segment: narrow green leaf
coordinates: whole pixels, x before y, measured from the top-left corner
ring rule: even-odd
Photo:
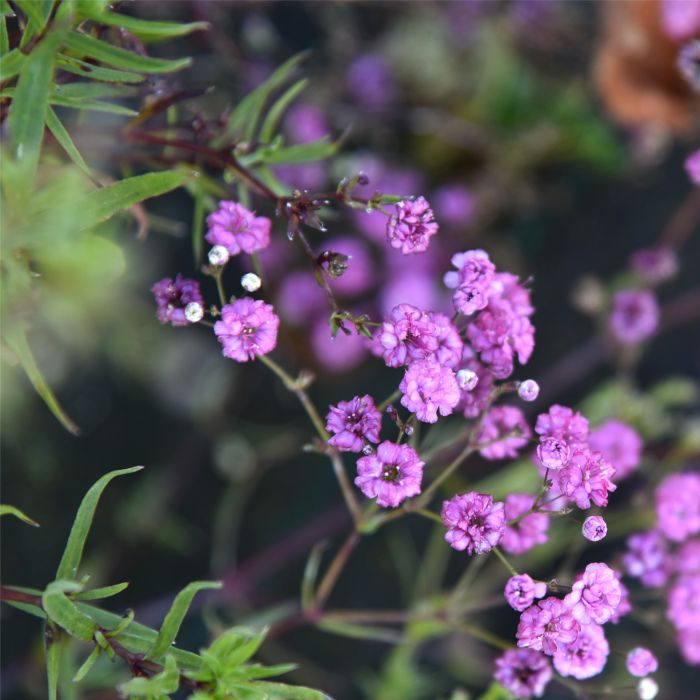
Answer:
[[[285,91],[269,110],[261,128],[259,141],[262,143],[269,143],[275,135],[275,132],[278,127],[282,117],[289,106],[296,98],[308,85],[308,79],[301,79]]]
[[[103,101],[72,97],[51,95],[49,102],[53,105],[74,109],[103,112],[132,117],[138,115],[137,111],[118,104]]]
[[[2,13],[2,9],[0,6],[0,56],[4,62],[6,55],[10,52],[9,45],[9,38],[7,30],[6,22],[6,18]]]
[[[18,326],[9,332],[6,337],[6,342],[13,351],[35,390],[43,400],[54,416],[63,426],[67,430],[76,436],[81,431],[64,410],[39,369],[27,340],[25,330]]]
[[[9,16],[14,16],[14,12],[10,6],[8,0],[0,0],[0,16],[4,17]]]
[[[80,600],[82,601],[103,599],[115,596],[124,591],[129,586],[129,582],[121,582],[121,583],[80,592],[74,596],[76,600]]]
[[[142,82],[146,79],[144,75],[128,71],[122,71],[93,65],[89,63],[73,57],[69,57],[59,54],[57,58],[57,67],[61,70],[77,75],[86,77],[92,80],[103,81],[113,83],[129,83],[133,84]]]
[[[72,636],[87,641],[92,640],[97,627],[93,620],[79,611],[70,599],[65,594],[69,592],[77,592],[81,587],[73,581],[57,580],[48,585],[42,597],[42,605],[48,617],[56,624],[68,632]]]
[[[285,664],[280,664],[272,666],[265,666],[261,664],[248,664],[238,669],[236,674],[248,681],[258,679],[264,679],[286,674],[299,668],[298,664],[290,663]]]
[[[50,8],[51,3],[50,0],[16,0],[16,4],[27,17],[29,19],[33,21],[38,29],[42,29],[45,23],[46,13]]]
[[[16,76],[20,71],[27,56],[18,49],[13,49],[3,56],[0,62],[0,82],[4,82]]]
[[[60,670],[62,653],[65,642],[59,629],[49,621],[46,625],[44,635],[46,664],[47,670],[48,700],[57,700],[58,694],[59,670]]]
[[[194,173],[188,170],[180,169],[146,174],[127,178],[95,191],[87,195],[84,208],[81,214],[81,228],[88,228],[106,220],[118,213],[146,199],[160,195],[177,188],[185,183]]]
[[[331,141],[329,137],[325,137],[316,141],[281,148],[268,152],[264,154],[264,159],[267,164],[291,164],[308,162],[322,160],[334,155],[338,149],[340,143]]]
[[[221,582],[205,581],[197,581],[189,584],[177,595],[170,609],[166,615],[155,642],[149,652],[147,657],[157,659],[167,652],[174,641],[181,625],[192,601],[197,592],[208,589],[218,589],[222,586]]]
[[[80,682],[87,674],[98,659],[101,653],[101,647],[96,645],[85,661],[80,667],[73,678],[73,682],[76,683]]]
[[[315,594],[315,587],[323,552],[327,546],[327,542],[320,542],[315,545],[310,554],[306,564],[303,576],[301,590],[301,602],[303,610],[309,610],[313,605]]]
[[[262,644],[267,633],[267,628],[257,629],[249,627],[235,626],[221,634],[206,651],[210,657],[216,658],[226,667],[235,668],[249,660],[258,650]],[[204,657],[204,649],[201,653]]]
[[[107,485],[116,477],[131,474],[143,469],[142,465],[130,468],[111,471],[103,476],[88,490],[79,507],[62,557],[56,575],[56,579],[75,579],[85,544],[94,516],[97,505],[102,494]]]
[[[85,99],[99,99],[108,98],[131,97],[139,94],[139,88],[132,85],[119,85],[110,83],[96,82],[76,82],[63,85],[56,85],[53,89],[52,96]]]
[[[39,527],[39,523],[38,523],[24,513],[19,509],[13,506],[4,504],[0,504],[0,516],[7,515],[12,515],[24,522],[35,527]]]
[[[210,24],[203,21],[188,23],[178,23],[146,20],[112,12],[102,12],[87,9],[80,12],[84,17],[98,22],[105,25],[120,27],[143,40],[150,43],[183,36],[196,31],[209,30]]]
[[[100,61],[115,68],[148,73],[168,73],[180,70],[192,64],[190,58],[174,60],[161,59],[139,55],[79,32],[75,31],[69,34],[64,43],[65,47],[74,52],[82,58],[89,58]]]
[[[47,112],[47,118],[46,123],[51,133],[72,161],[87,175],[91,177],[92,175],[90,170],[79,151],[75,145],[69,133],[57,116],[53,109],[50,106]]]
[[[264,692],[266,700],[332,700],[332,697],[321,691],[315,690],[307,687],[290,685],[279,683],[259,681],[249,684],[240,684],[241,687]]]
[[[192,229],[192,242],[195,265],[198,269],[201,264],[202,260],[204,240],[204,228],[205,208],[204,204],[205,196],[204,184],[201,177],[195,180],[194,185],[194,203]]]
[[[394,643],[398,641],[399,637],[396,630],[391,629],[330,620],[323,620],[317,624],[319,628],[338,635],[356,639],[361,639]]]
[[[129,681],[118,686],[120,695],[128,697],[148,697],[172,694],[179,688],[179,684],[180,676],[176,661],[172,655],[167,655],[165,659],[163,671],[149,678],[140,677],[134,678]]]
[[[46,614],[39,608],[35,606],[30,604],[17,601],[11,601],[7,600],[2,602],[22,611],[26,613],[42,619],[46,619]]]

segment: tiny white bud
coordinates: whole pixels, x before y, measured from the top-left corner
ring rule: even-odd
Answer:
[[[540,388],[537,382],[531,379],[527,379],[519,384],[518,389],[518,396],[524,401],[530,402],[535,400],[539,394]]]
[[[362,451],[362,455],[369,455],[373,453],[374,451],[373,447],[369,444],[367,444],[363,447]]]
[[[259,276],[252,272],[243,275],[240,282],[242,287],[249,292],[254,292],[261,288],[261,280]]]
[[[414,432],[414,428],[413,427],[409,425],[405,425],[404,428],[404,432],[406,436],[412,436]]]
[[[638,695],[641,700],[653,700],[658,693],[659,687],[656,681],[648,677],[639,681],[637,688]]]
[[[477,373],[468,369],[460,369],[456,375],[457,381],[461,389],[471,391],[476,387],[479,381],[479,377]]]
[[[197,302],[190,302],[185,309],[185,316],[187,320],[191,323],[197,323],[203,318],[204,314],[204,310],[201,304]]]
[[[228,249],[221,245],[216,245],[208,252],[208,258],[211,265],[216,266],[222,266],[226,264],[230,257]]]

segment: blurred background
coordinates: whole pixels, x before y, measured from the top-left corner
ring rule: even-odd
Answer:
[[[323,192],[362,170],[371,180],[365,192],[425,195],[442,227],[428,254],[408,260],[383,244],[384,216],[360,211],[338,213],[325,221],[329,233],[309,232],[311,244],[353,255],[350,269],[333,287],[347,308],[380,316],[401,300],[440,310],[451,306],[440,280],[453,252],[484,247],[499,268],[531,280],[537,345],[532,359],[516,378],[534,377],[543,388],[532,414],[554,402],[584,406],[594,423],[614,413],[631,421],[654,446],[697,435],[697,380],[700,375],[698,188],[693,189],[682,163],[698,142],[697,60],[681,72],[676,58],[700,25],[682,24],[658,2],[552,2],[543,0],[488,2],[121,2],[122,11],[154,19],[210,21],[212,30],[152,48],[154,55],[194,57],[192,68],[167,78],[169,87],[214,89],[188,104],[191,118],[220,116],[289,56],[309,49],[300,71],[310,82],[284,118],[284,131],[289,143],[311,142],[327,134],[343,139],[340,155],[326,162],[279,167],[274,174],[291,187]],[[145,472],[111,484],[98,510],[84,566],[95,584],[129,580],[130,589],[107,604],[118,613],[132,606],[143,623],[158,625],[177,589],[193,579],[220,578],[226,585],[217,600],[205,598],[177,641],[197,649],[211,630],[233,622],[276,623],[294,615],[305,562],[314,544],[325,538],[335,550],[351,525],[326,458],[301,451],[312,432],[296,402],[263,366],[242,366],[223,358],[209,329],[160,326],[149,290],[162,277],[197,274],[192,252],[193,199],[183,190],[147,203],[149,235],[137,239],[137,223],[125,217],[113,233],[122,274],[108,280],[86,259],[92,274],[62,282],[55,299],[44,307],[30,337],[39,364],[82,433],[77,439],[61,429],[18,368],[2,363],[2,502],[15,504],[41,523],[41,529],[2,522],[2,562],[4,582],[39,587],[51,580],[79,500],[92,482],[109,469],[144,464]],[[301,665],[289,680],[324,689],[338,698],[447,698],[458,686],[475,695],[488,685],[494,651],[465,635],[433,638],[429,629],[395,629],[390,640],[353,639],[286,621],[260,652],[265,662],[296,661]],[[300,247],[286,239],[284,221],[275,220],[271,247],[262,257],[266,278],[265,299],[274,303],[283,323],[276,359],[291,371],[309,367],[318,377],[311,394],[320,408],[369,390],[381,401],[399,381],[353,336],[330,341],[324,295],[315,285]],[[464,571],[465,559],[441,545],[439,528],[406,519],[363,541],[330,599],[331,608],[401,608],[447,587]],[[599,330],[610,290],[625,284],[632,252],[663,242],[679,250],[680,272],[659,290],[663,329],[633,361],[619,356]],[[44,696],[40,625],[18,611],[3,609],[3,698]],[[140,167],[120,138],[121,117],[95,114],[70,126],[89,165],[106,174]],[[673,648],[673,632],[662,625],[652,633],[669,639],[658,680],[673,699],[692,698],[692,671]],[[606,545],[612,553],[629,531],[624,512],[642,499],[633,480],[616,495],[621,527]],[[517,617],[501,607],[482,614],[483,623],[511,639]],[[501,590],[503,575],[490,561],[473,590],[478,600]],[[567,530],[524,562],[532,569],[566,549]],[[492,476],[497,467],[475,457],[464,468],[470,482]],[[650,632],[642,622],[613,632],[613,646]],[[226,270],[227,288],[235,293],[243,266]],[[526,487],[537,483],[535,469],[516,472]],[[252,200],[259,213],[275,218],[267,202]],[[552,685],[547,698],[571,697],[570,692]],[[115,693],[91,691],[87,683],[82,697],[110,697]],[[512,483],[491,479],[492,491],[507,491]],[[202,289],[215,302],[214,282],[205,278]]]

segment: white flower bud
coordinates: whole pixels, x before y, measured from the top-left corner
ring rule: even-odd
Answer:
[[[519,384],[518,389],[518,396],[524,401],[530,402],[535,400],[539,394],[540,388],[537,382],[531,379],[527,379]]]
[[[260,289],[262,283],[260,277],[253,272],[243,275],[240,282],[242,287],[249,292],[254,292]]]
[[[638,695],[641,700],[652,700],[657,696],[659,689],[658,683],[651,678],[647,677],[639,681],[637,688]]]
[[[203,318],[204,314],[204,310],[201,304],[197,302],[192,302],[186,305],[185,312],[185,316],[187,320],[191,323],[197,323]]]
[[[230,255],[226,247],[220,245],[216,245],[208,252],[208,258],[211,265],[216,266],[223,266],[228,262]]]
[[[479,381],[479,377],[477,373],[468,369],[461,369],[456,374],[457,381],[461,389],[468,391],[472,391],[477,385]]]

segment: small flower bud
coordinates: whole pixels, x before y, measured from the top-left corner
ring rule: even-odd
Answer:
[[[637,690],[640,700],[652,700],[657,696],[659,689],[658,683],[651,678],[644,678],[638,683]]]
[[[607,525],[604,519],[600,516],[591,516],[586,518],[582,527],[582,533],[584,537],[590,541],[595,542],[602,540],[607,535]]]
[[[414,428],[410,425],[405,425],[404,427],[404,431],[405,435],[409,437],[413,435],[414,432]]]
[[[254,292],[260,289],[262,283],[260,277],[254,273],[250,272],[243,275],[240,282],[242,287],[249,292]]]
[[[374,452],[374,448],[370,444],[366,444],[362,449],[362,454],[365,455],[369,455],[373,453]]]
[[[537,382],[531,379],[528,379],[518,384],[518,395],[523,401],[530,402],[536,400],[539,394],[540,388]]]
[[[202,306],[199,302],[190,302],[185,308],[185,316],[188,322],[193,323],[197,323],[203,318],[204,314],[204,310]]]
[[[230,255],[226,247],[222,245],[214,245],[208,253],[208,258],[211,265],[216,266],[223,266],[228,262]]]
[[[456,375],[457,381],[460,388],[467,391],[471,391],[475,389],[479,381],[479,377],[477,373],[468,369],[460,369]]]

